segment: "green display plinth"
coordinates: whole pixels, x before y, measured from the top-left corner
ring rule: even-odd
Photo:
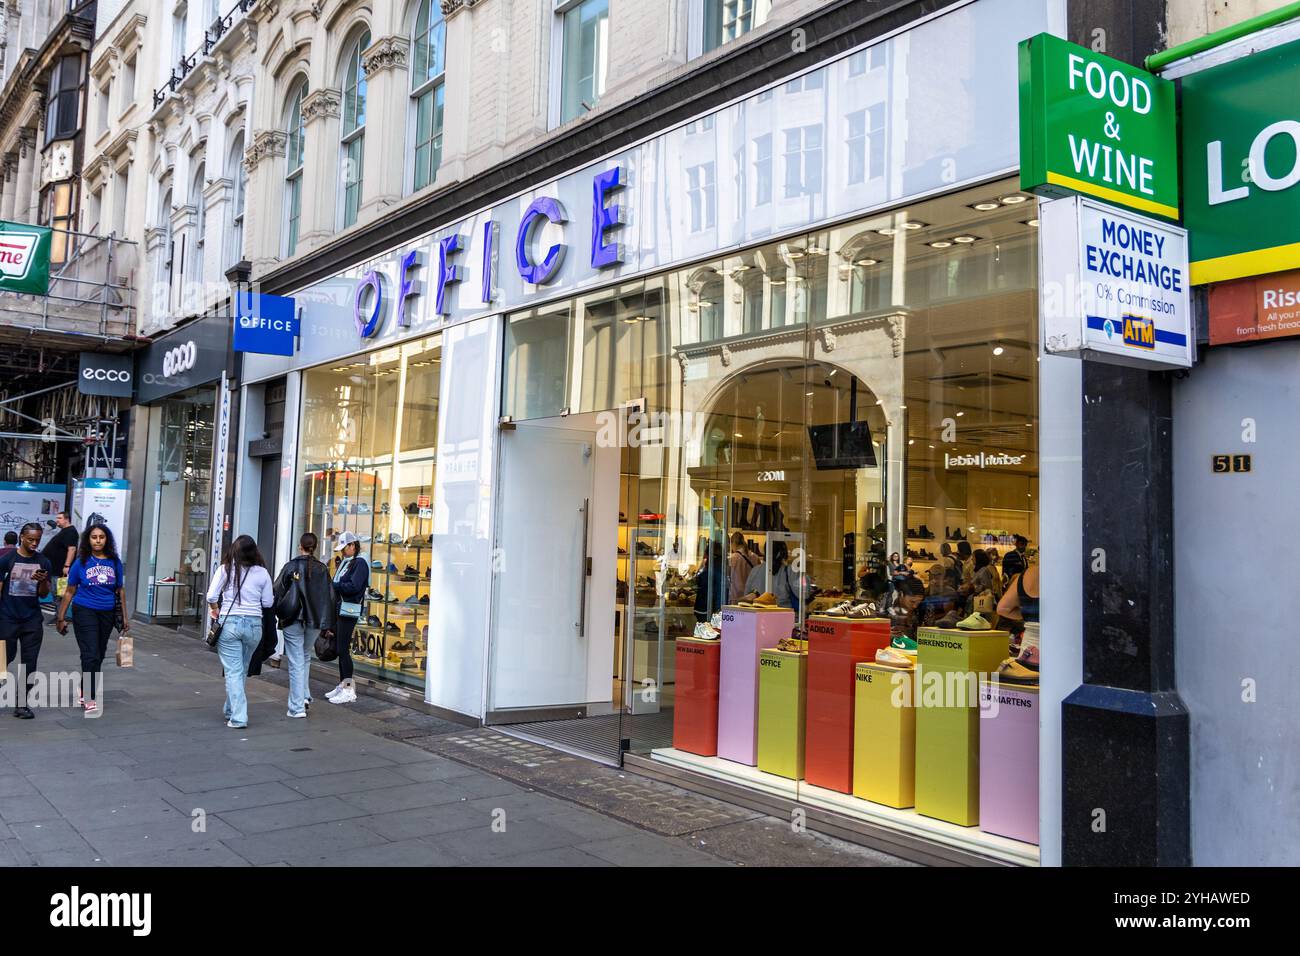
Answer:
[[[894,808],[911,808],[915,801],[916,720],[913,700],[914,672],[872,663],[859,663],[855,671],[855,697],[853,795]]]
[[[764,649],[759,654],[759,696],[757,762],[758,769],[794,780],[804,779],[805,706],[806,700],[806,655],[772,649]]]
[[[916,730],[915,807],[919,813],[963,826],[976,826],[979,822],[979,680],[993,674],[1008,655],[1009,634],[1004,631],[971,631],[923,628],[918,633],[918,664],[915,688]]]

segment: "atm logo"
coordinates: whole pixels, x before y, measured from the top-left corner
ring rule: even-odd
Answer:
[[[1123,341],[1126,345],[1149,350],[1153,350],[1156,342],[1154,321],[1130,315],[1124,315],[1123,320]]]

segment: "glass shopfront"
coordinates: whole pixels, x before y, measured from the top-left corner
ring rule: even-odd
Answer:
[[[210,384],[171,395],[149,410],[150,437],[144,487],[153,491],[143,502],[140,566],[136,607],[143,608],[153,621],[198,626],[205,610],[208,553],[213,527],[213,501],[214,431],[218,385]]]
[[[303,372],[293,539],[308,530],[317,534],[334,567],[333,543],[342,532],[351,531],[361,537],[363,553],[371,568],[365,612],[354,634],[352,652],[359,673],[424,689],[428,643],[429,575],[442,349],[440,336],[434,335]]]
[[[923,819],[914,809],[885,811],[845,786],[813,785],[803,775],[805,721],[841,720],[829,733],[839,747],[853,747],[854,664],[875,663],[875,650],[856,649],[824,715],[806,701],[826,692],[808,647],[841,625],[825,614],[848,600],[872,602],[861,614],[915,660],[917,634],[933,628],[960,634],[957,622],[994,632],[981,645],[1006,659],[1020,639],[998,631],[1004,560],[1022,538],[1023,560],[1034,564],[1038,542],[1036,213],[1034,201],[1008,180],[760,246],[670,272],[507,316],[502,405],[512,427],[502,435],[497,544],[504,560],[495,582],[488,720],[613,759],[622,751],[847,811],[895,813],[905,828]],[[694,708],[711,694],[714,747],[730,706],[726,673],[695,671],[730,628],[762,618],[759,650],[801,677],[784,690],[774,682],[765,711],[760,686],[745,688],[750,751],[765,726],[786,738],[792,761],[786,768],[697,746]],[[1032,843],[980,832],[1009,858],[1037,858]],[[809,761],[817,760],[828,730],[808,729]],[[972,827],[950,814],[920,827]],[[524,507],[512,502],[524,478],[534,491]],[[781,716],[779,694],[789,692],[789,713]],[[920,590],[904,609],[898,592]]]

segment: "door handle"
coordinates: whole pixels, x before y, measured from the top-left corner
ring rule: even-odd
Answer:
[[[585,637],[585,628],[587,585],[587,579],[589,564],[587,553],[589,514],[589,499],[584,499],[583,505],[578,509],[582,519],[582,532],[579,567],[580,585],[579,595],[578,618],[574,625],[577,630],[579,637]]]

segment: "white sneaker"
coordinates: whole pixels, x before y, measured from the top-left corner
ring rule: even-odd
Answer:
[[[331,701],[344,689],[342,683],[341,683],[330,691],[326,693],[325,698]]]
[[[287,712],[287,718],[306,718],[307,714],[305,710],[297,713],[290,711]]]
[[[358,699],[355,692],[352,688],[342,688],[339,694],[329,698],[332,703],[339,704],[344,704],[354,702]]]

